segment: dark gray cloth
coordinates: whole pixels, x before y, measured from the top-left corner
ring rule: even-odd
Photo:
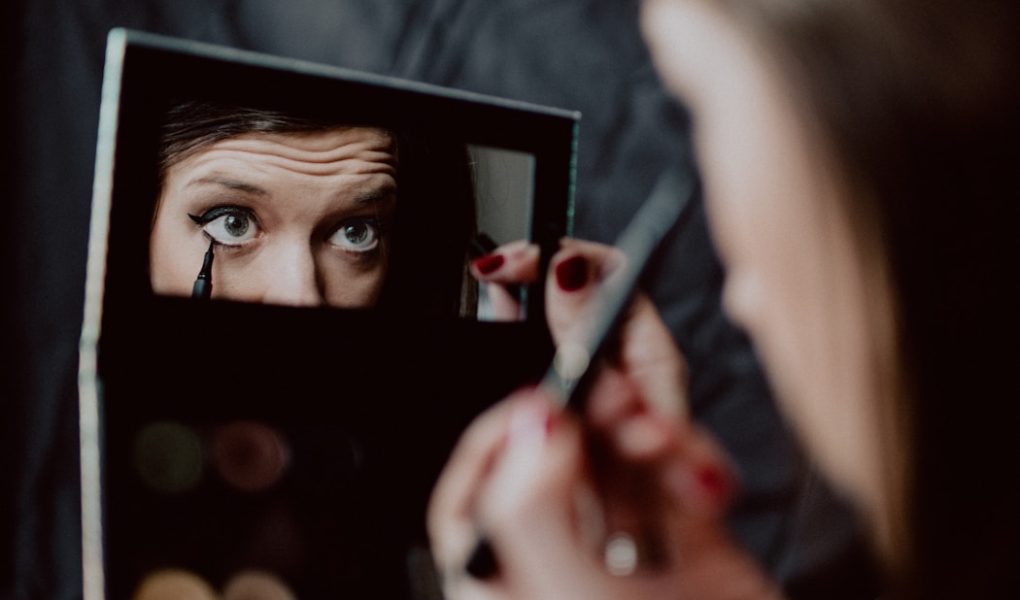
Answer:
[[[93,0],[89,1],[37,0],[11,3],[4,24],[8,108],[5,113],[4,267],[2,352],[6,359],[0,386],[5,415],[2,448],[5,485],[0,508],[0,597],[60,599],[80,596],[76,359],[84,289],[85,253],[105,34],[110,27],[121,26],[420,80],[490,94],[582,111],[575,235],[610,242],[647,193],[659,170],[691,153],[687,117],[666,95],[652,68],[637,27],[636,3],[608,0],[411,1],[343,0]],[[804,493],[807,469],[779,418],[748,341],[725,321],[718,302],[722,273],[708,238],[703,210],[685,228],[674,233],[670,250],[653,273],[651,292],[692,366],[694,413],[722,439],[743,474],[744,496],[731,522],[740,540],[781,577],[815,581],[818,597],[867,597],[855,527],[846,512],[826,494]]]

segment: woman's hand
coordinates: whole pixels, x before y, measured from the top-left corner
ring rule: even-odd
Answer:
[[[627,378],[615,371],[603,374],[589,399],[584,421],[551,409],[550,399],[539,390],[522,391],[489,410],[470,427],[455,450],[433,494],[427,521],[436,561],[441,568],[446,596],[452,600],[483,599],[617,599],[634,600],[664,598],[725,599],[778,598],[778,592],[744,553],[731,540],[721,519],[733,489],[732,476],[720,451],[706,434],[682,422],[654,413]],[[490,541],[499,570],[490,578],[476,579],[463,570],[481,532]]]
[[[683,359],[650,300],[643,294],[638,293],[620,328],[619,343],[613,357],[613,363],[636,383],[643,396],[663,414],[682,417],[686,410],[687,369]],[[602,244],[571,239],[563,239],[560,250],[551,260],[547,279],[545,303],[547,320],[554,340],[559,343],[569,336],[595,292],[599,281],[608,275],[619,256],[613,248]],[[497,318],[514,318],[520,310],[516,302],[503,286],[534,283],[539,275],[539,248],[522,240],[503,245],[490,254],[473,261],[470,272],[481,282],[488,285],[490,298]]]
[[[640,295],[622,324],[617,350],[598,375],[581,417],[556,411],[541,389],[520,392],[481,415],[462,437],[435,489],[429,510],[428,524],[435,558],[443,573],[445,590],[450,599],[687,598],[775,598],[779,593],[728,535],[721,520],[735,485],[731,469],[711,438],[685,420],[686,368],[668,332],[648,300]],[[607,264],[616,259],[610,247],[567,239],[551,263],[546,302],[549,323],[558,342],[569,335]],[[518,242],[494,252],[503,258],[499,267],[485,272],[473,265],[476,276],[489,283],[528,283],[537,276],[538,250]],[[497,558],[498,572],[491,578],[475,579],[463,571],[480,533],[487,537]]]

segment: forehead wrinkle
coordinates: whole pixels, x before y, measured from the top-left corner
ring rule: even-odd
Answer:
[[[271,152],[252,152],[214,147],[206,150],[171,167],[169,173],[186,173],[191,176],[213,174],[230,179],[244,179],[244,174],[255,172],[271,177],[273,168],[299,174],[326,177],[333,176],[384,175],[396,178],[396,163],[385,153],[367,154],[359,157],[342,158],[329,162],[310,162],[283,157]]]
[[[357,158],[385,162],[395,162],[396,156],[395,142],[391,136],[373,130],[359,129],[350,130],[330,130],[290,134],[284,133],[253,133],[243,134],[222,140],[213,145],[228,149],[232,148],[257,154],[271,154],[311,163],[331,162],[346,158]]]
[[[323,196],[331,198],[332,202],[347,205],[362,206],[374,204],[384,206],[396,198],[398,185],[393,172],[386,168],[374,170],[367,168],[353,172],[300,172],[300,175],[314,175],[316,180],[278,180],[271,168],[267,169],[265,163],[251,164],[232,157],[219,157],[206,160],[200,159],[187,170],[188,179],[182,184],[185,188],[197,185],[206,185],[244,192],[254,196],[269,198],[292,195],[302,195],[308,197]]]
[[[222,149],[235,150],[256,154],[270,154],[310,162],[329,162],[346,158],[372,157],[377,160],[390,160],[394,157],[392,145],[375,143],[369,140],[351,141],[320,147],[309,148],[286,143],[280,140],[285,138],[268,139],[264,137],[242,137],[224,139],[214,144],[210,148],[218,147]]]

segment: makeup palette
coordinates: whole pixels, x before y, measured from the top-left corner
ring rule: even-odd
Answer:
[[[375,598],[438,598],[438,590],[424,529],[424,510],[433,484],[460,432],[478,412],[524,383],[538,381],[554,353],[542,317],[542,283],[514,290],[522,306],[519,321],[487,323],[467,271],[471,241],[482,231],[501,241],[528,238],[542,248],[543,266],[569,228],[577,114],[372,75],[118,29],[110,34],[103,92],[80,365],[82,494],[85,599],[270,600],[340,597]],[[391,132],[401,151],[386,278],[376,303],[353,307],[323,302],[301,307],[230,294],[252,252],[212,243],[214,259],[202,266],[211,244],[207,229],[182,215],[166,213],[194,229],[174,247],[188,281],[183,293],[156,293],[152,234],[163,203],[167,113],[195,103],[220,109],[230,107],[336,127],[365,127]],[[234,176],[218,193],[253,216],[244,226],[258,227],[257,244],[276,233],[252,196],[252,184]],[[462,245],[444,245],[438,228],[451,218],[461,224]],[[445,202],[457,180],[471,207],[466,216]],[[200,297],[191,297],[191,283],[201,271],[207,275]],[[367,232],[354,226],[344,243],[362,241]],[[337,227],[357,225],[347,214]],[[291,272],[277,269],[278,283]]]

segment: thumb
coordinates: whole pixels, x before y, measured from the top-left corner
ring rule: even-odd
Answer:
[[[726,455],[712,438],[699,427],[688,424],[679,426],[683,433],[676,437],[673,447],[662,456],[657,468],[660,485],[667,500],[665,505],[671,508],[666,516],[672,539],[670,545],[681,555],[704,554],[706,549],[712,547],[728,546],[728,536],[723,520],[737,492],[737,476]]]
[[[520,404],[512,417],[505,450],[496,463],[486,487],[480,495],[476,513],[483,531],[489,538],[501,568],[510,579],[520,572],[537,585],[547,586],[564,578],[564,574],[573,570],[566,562],[576,561],[581,554],[574,512],[576,492],[584,473],[581,428],[572,418],[551,408],[550,399],[538,393],[536,401]]]

